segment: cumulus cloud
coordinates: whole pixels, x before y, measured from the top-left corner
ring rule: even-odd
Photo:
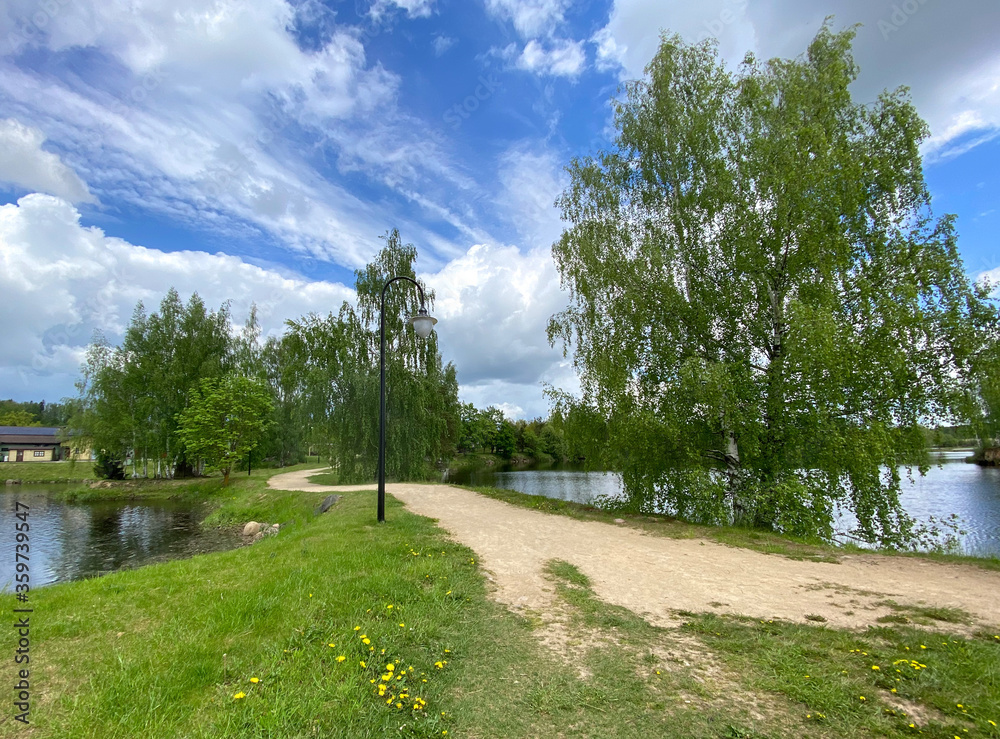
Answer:
[[[102,330],[113,342],[119,339],[139,299],[152,311],[172,285],[184,300],[196,291],[213,309],[231,299],[234,319],[243,321],[252,302],[258,306],[258,315],[264,334],[281,332],[284,321],[314,311],[322,313],[338,309],[343,300],[353,298],[353,291],[342,285],[280,274],[228,255],[186,251],[168,253],[139,246],[108,236],[98,228],[81,226],[79,212],[65,200],[35,193],[0,208],[0,305],[0,359],[0,385],[25,397],[56,397],[69,394],[85,349],[95,330]]]
[[[213,309],[230,299],[235,322],[242,322],[254,302],[265,335],[281,333],[285,319],[337,310],[344,300],[354,300],[354,292],[346,286],[256,266],[230,255],[188,251],[166,252],[135,245],[80,224],[80,214],[70,203],[50,195],[33,194],[0,208],[0,326],[0,385],[8,395],[49,399],[70,395],[87,345],[96,329],[118,342],[138,300],[154,311],[171,285],[186,299],[196,291]],[[558,348],[549,348],[545,331],[549,317],[567,303],[547,247],[523,253],[514,246],[476,245],[438,271],[420,276],[437,294],[435,313],[443,358],[456,364],[462,398],[479,406],[500,405],[513,417],[547,415],[547,405],[540,392],[542,382],[569,389],[576,387],[574,373]]]
[[[860,24],[854,46],[855,57],[862,70],[853,90],[857,100],[869,102],[882,90],[909,86],[917,109],[928,122],[933,135],[924,148],[929,157],[948,156],[951,146],[959,153],[1000,134],[1000,58],[995,31],[1000,25],[1000,5],[992,0],[967,0],[958,4],[923,2],[872,2],[868,0],[832,0],[821,5],[785,0],[752,3],[747,0],[708,0],[697,5],[676,0],[615,0],[607,25],[591,39],[598,45],[598,63],[619,63],[622,78],[639,78],[660,42],[652,28],[676,32],[689,41],[717,37],[722,56],[734,67],[749,50],[762,58],[800,55],[828,15],[834,15],[835,29]]]
[[[549,33],[563,21],[563,15],[569,4],[568,0],[486,0],[486,8],[493,15],[504,20],[512,22],[519,33],[526,38],[531,38]]]
[[[549,318],[566,306],[566,297],[559,287],[559,279],[547,247],[523,252],[512,246],[481,245],[473,247],[436,273],[420,275],[436,294],[435,314],[440,320],[438,334],[443,358],[456,364],[463,398],[480,406],[507,403],[529,416],[546,414],[539,387],[545,382],[559,384],[566,381],[566,366],[560,349],[549,346],[545,332]]]
[[[576,77],[583,69],[586,63],[586,55],[583,48],[583,43],[564,39],[551,41],[544,44],[533,38],[525,46],[516,62],[516,68],[535,73],[556,76]]]
[[[97,202],[94,197],[73,169],[68,166],[55,154],[41,149],[46,137],[41,130],[23,124],[13,119],[0,119],[0,181],[5,181],[24,189],[41,191],[62,197],[72,202]]]

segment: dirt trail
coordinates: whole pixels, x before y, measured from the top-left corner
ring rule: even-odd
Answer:
[[[553,587],[542,571],[547,561],[557,559],[571,562],[591,579],[595,593],[604,601],[628,608],[654,624],[666,626],[680,622],[675,610],[728,612],[764,619],[777,618],[805,622],[808,615],[824,617],[830,626],[861,628],[894,611],[878,602],[890,599],[900,604],[960,608],[972,615],[980,625],[1000,625],[996,594],[1000,591],[1000,573],[964,565],[942,564],[920,559],[869,555],[843,555],[838,564],[795,560],[722,545],[708,540],[679,540],[644,533],[626,526],[575,520],[567,517],[523,509],[448,485],[390,484],[386,490],[414,513],[435,519],[455,539],[472,549],[497,586],[497,598],[511,607],[546,613],[554,601]],[[373,486],[321,486],[308,483],[312,470],[273,476],[267,484],[278,489],[332,492],[369,489]]]

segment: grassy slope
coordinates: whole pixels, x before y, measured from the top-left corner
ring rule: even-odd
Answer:
[[[91,737],[290,737],[471,736],[667,736],[702,737],[863,736],[1000,736],[988,721],[1000,722],[1000,635],[950,636],[890,627],[856,635],[824,628],[690,614],[684,630],[655,629],[628,612],[595,600],[584,577],[570,566],[552,562],[551,570],[567,632],[561,661],[539,644],[534,623],[506,612],[487,598],[487,585],[471,551],[450,541],[428,520],[409,514],[390,497],[386,525],[374,524],[374,492],[349,493],[329,512],[318,518],[311,511],[325,495],[267,491],[263,474],[223,487],[203,481],[198,491],[218,505],[210,521],[227,525],[253,519],[286,523],[279,535],[249,547],[32,591],[33,729],[0,721],[0,736]],[[905,693],[896,686],[893,660],[919,649],[920,642],[932,648],[919,654],[927,669],[906,674]],[[390,663],[408,689],[403,709],[396,687],[390,704],[376,694]],[[893,705],[900,693],[929,714],[912,729]],[[0,597],[0,606],[9,613],[15,602],[10,595]],[[426,709],[413,711],[414,698],[426,700]]]
[[[12,462],[0,463],[0,485],[7,479],[19,480],[24,483],[39,482],[68,482],[81,481],[85,479],[96,479],[92,463],[84,461],[61,461],[57,462]]]

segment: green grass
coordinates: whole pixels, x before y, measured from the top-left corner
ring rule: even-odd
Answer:
[[[94,472],[92,463],[87,461],[58,461],[56,462],[12,462],[0,463],[0,486],[8,479],[19,480],[24,483],[49,482],[72,482],[98,478]],[[11,491],[11,486],[6,486],[7,493]]]
[[[915,736],[891,703],[891,687],[936,720],[919,723],[924,736],[1000,737],[986,721],[1000,722],[1000,633],[961,637],[908,629],[874,629],[858,634],[831,629],[688,613],[681,629],[656,628],[628,610],[598,601],[586,576],[566,561],[549,563],[557,600],[551,613],[519,617],[493,602],[473,551],[453,542],[428,519],[410,514],[390,495],[385,525],[375,524],[375,491],[348,493],[325,515],[312,513],[325,494],[268,490],[270,470],[234,478],[229,488],[217,480],[136,485],[134,495],[200,496],[215,506],[208,525],[240,525],[248,520],[283,523],[280,535],[240,549],[140,568],[86,581],[51,586],[31,592],[32,730],[25,732],[11,720],[0,721],[0,737],[385,737],[571,737],[822,737]],[[910,668],[896,681],[893,660],[914,655],[927,669]],[[539,638],[561,627],[564,638],[554,652],[542,646]],[[0,605],[9,615],[16,601],[4,594]],[[379,696],[378,684],[406,685]],[[418,696],[427,707],[412,709]]]
[[[571,517],[576,519],[609,523],[621,518],[629,526],[651,534],[681,539],[706,539],[730,546],[749,549],[763,553],[780,555],[792,559],[837,563],[844,554],[880,554],[888,556],[915,557],[945,563],[973,565],[983,569],[1000,571],[1000,557],[974,557],[950,554],[901,552],[888,550],[868,550],[853,546],[835,546],[818,541],[805,540],[768,532],[739,527],[708,526],[688,523],[668,516],[649,514],[637,514],[602,510],[594,506],[491,487],[459,486],[486,496],[524,508]]]
[[[613,636],[622,665],[606,679],[626,680],[627,665],[643,666],[680,693],[691,691],[691,699],[710,710],[725,702],[735,709],[750,703],[755,708],[742,714],[738,709],[719,717],[728,727],[717,736],[956,737],[1000,737],[1000,665],[1000,634],[984,632],[971,636],[907,628],[878,627],[859,633],[816,626],[711,614],[677,613],[687,619],[679,631],[654,628],[627,610],[601,602],[594,595],[585,576],[566,562],[550,562],[547,570],[578,629],[589,630],[592,640],[603,634]],[[668,664],[682,659],[696,666],[688,673]],[[759,719],[748,723],[746,716],[755,714]],[[696,686],[684,683],[694,675]]]
[[[308,480],[313,483],[321,485],[339,485],[339,473],[335,470],[328,470],[309,477]]]

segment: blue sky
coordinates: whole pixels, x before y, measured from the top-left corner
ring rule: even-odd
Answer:
[[[854,51],[863,71],[854,88],[856,100],[871,100],[882,89],[907,85],[932,134],[924,147],[926,174],[938,213],[957,213],[961,252],[971,277],[1000,272],[996,205],[1000,191],[1000,7],[993,1],[884,0],[708,0],[696,4],[666,0],[254,0],[7,0],[0,11],[0,293],[0,397],[54,400],[71,394],[84,348],[96,328],[117,341],[137,299],[153,308],[172,284],[185,296],[197,290],[213,307],[230,298],[238,321],[256,301],[266,333],[279,333],[286,319],[332,310],[351,297],[352,271],[374,255],[386,230],[395,227],[420,250],[418,272],[436,294],[442,354],[457,365],[462,399],[527,418],[548,413],[541,385],[576,388],[572,367],[545,339],[546,320],[566,303],[549,252],[562,227],[552,202],[567,183],[563,168],[571,158],[606,147],[612,134],[610,101],[622,81],[637,78],[657,47],[659,28],[693,39],[715,36],[723,58],[735,66],[748,50],[764,57],[799,55],[827,15],[837,28],[861,22]]]

